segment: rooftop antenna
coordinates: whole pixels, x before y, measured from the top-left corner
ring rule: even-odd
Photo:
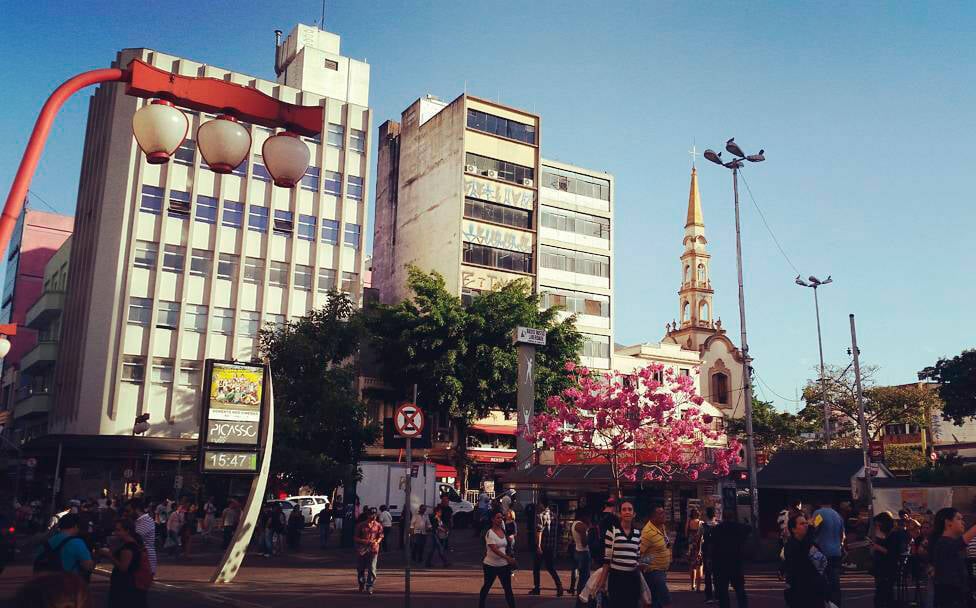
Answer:
[[[325,13],[326,4],[326,0],[322,0],[321,14],[321,18],[319,24],[319,28],[320,30],[325,31],[324,25]]]

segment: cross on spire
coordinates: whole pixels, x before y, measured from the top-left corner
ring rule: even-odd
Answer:
[[[696,168],[696,157],[702,154],[697,153],[697,149],[693,139],[693,147],[687,152],[691,155],[693,168]]]

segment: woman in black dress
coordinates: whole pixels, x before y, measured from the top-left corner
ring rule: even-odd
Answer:
[[[108,603],[108,608],[147,608],[147,590],[137,589],[134,575],[139,568],[141,560],[144,554],[142,539],[135,531],[134,522],[128,518],[123,518],[116,521],[114,535],[121,541],[121,545],[114,551],[107,548],[101,548],[100,555],[109,559],[114,565],[110,580]]]

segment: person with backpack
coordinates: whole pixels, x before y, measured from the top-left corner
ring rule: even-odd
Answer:
[[[94,567],[94,562],[91,554],[83,539],[79,537],[80,529],[80,522],[77,514],[69,513],[62,516],[58,523],[59,531],[50,537],[39,549],[36,554],[33,569],[35,573],[48,572],[68,572],[80,575],[85,581],[89,580]]]
[[[111,576],[108,600],[108,608],[146,608],[148,591],[153,579],[147,552],[140,535],[136,533],[134,522],[128,518],[120,518],[115,525],[114,534],[122,542],[121,546],[114,551],[106,547],[99,550],[99,555],[110,560],[114,566]]]

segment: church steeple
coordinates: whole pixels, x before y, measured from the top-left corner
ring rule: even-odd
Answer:
[[[682,334],[682,345],[696,350],[715,330],[712,305],[713,292],[710,279],[710,256],[707,250],[707,242],[696,169],[692,167],[686,221],[683,242],[684,249],[680,258],[682,273],[682,279],[679,291],[679,322],[676,328],[676,333]]]
[[[704,227],[703,216],[701,206],[701,201],[697,178],[697,172],[694,166],[692,170],[686,223],[685,227],[696,226]]]

